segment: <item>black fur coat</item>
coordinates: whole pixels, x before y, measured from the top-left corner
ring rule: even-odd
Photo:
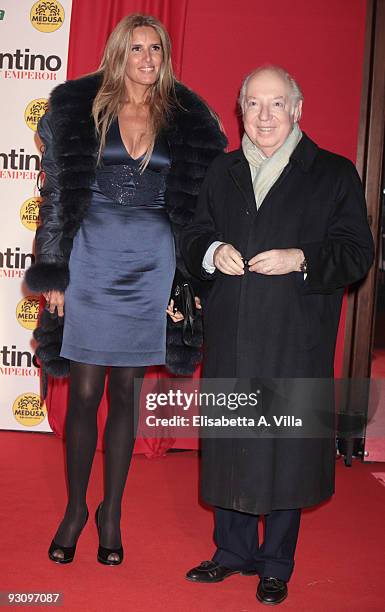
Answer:
[[[101,82],[101,74],[94,74],[75,80],[69,81],[56,87],[50,97],[49,110],[39,123],[38,131],[45,147],[42,162],[42,169],[49,169],[41,193],[43,200],[40,213],[41,223],[36,234],[36,262],[27,270],[25,280],[30,290],[37,293],[54,289],[64,291],[70,281],[68,265],[73,239],[82,222],[91,198],[91,186],[95,177],[98,144],[91,112],[93,101]],[[207,106],[199,97],[180,83],[176,83],[176,92],[179,106],[174,109],[166,131],[171,153],[172,163],[166,182],[165,202],[175,239],[177,263],[175,282],[183,277],[192,283],[197,294],[201,295],[206,289],[190,276],[180,255],[179,242],[180,231],[192,218],[201,184],[210,163],[226,147],[226,139],[216,119]],[[45,310],[40,325],[35,334],[39,346],[36,352],[47,372],[54,376],[65,376],[68,372],[68,363],[66,359],[59,357],[62,333],[62,325],[49,320],[49,316]],[[185,346],[182,340],[181,324],[173,324],[168,316],[166,367],[173,373],[185,375],[191,374],[200,360],[200,347]]]

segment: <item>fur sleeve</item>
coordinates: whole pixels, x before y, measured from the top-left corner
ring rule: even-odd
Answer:
[[[62,249],[62,225],[60,217],[59,202],[58,168],[55,159],[52,141],[53,137],[49,111],[40,121],[38,125],[38,132],[44,146],[44,152],[42,158],[42,168],[45,177],[43,187],[39,190],[43,200],[40,210],[40,224],[37,230],[35,246],[36,254],[36,262],[26,272],[25,278],[28,288],[35,293],[44,292],[53,289],[64,291],[68,284],[69,278],[67,259]]]

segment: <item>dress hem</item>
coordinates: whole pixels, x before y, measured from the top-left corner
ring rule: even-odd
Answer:
[[[60,351],[60,356],[73,361],[95,365],[133,367],[146,366],[165,365],[165,351],[136,353],[104,353],[100,351],[95,351],[84,349],[80,350],[75,347],[68,347]]]

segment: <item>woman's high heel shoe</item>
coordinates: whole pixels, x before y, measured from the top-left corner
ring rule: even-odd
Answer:
[[[87,509],[86,517],[82,528],[76,541],[74,545],[69,547],[64,547],[54,541],[56,540],[53,539],[49,548],[48,555],[51,560],[57,563],[64,564],[72,562],[74,558],[76,549],[77,541],[88,520],[89,514],[88,507]],[[57,551],[61,551],[63,553],[63,557],[59,557],[53,554]]]
[[[123,560],[123,547],[115,549],[105,548],[99,544],[97,557],[97,561],[105,565],[119,565]],[[101,502],[98,507],[95,514],[95,520],[100,541],[100,535],[99,516],[101,507],[103,502]],[[109,559],[109,555],[117,555],[120,559]]]

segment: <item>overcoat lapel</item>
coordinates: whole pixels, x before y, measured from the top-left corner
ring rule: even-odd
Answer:
[[[247,205],[249,212],[253,215],[257,213],[255,198],[252,183],[250,169],[247,161],[240,153],[240,156],[229,169],[231,176],[241,193]]]
[[[294,161],[303,172],[307,172],[314,160],[318,150],[317,145],[304,134],[292,155],[289,163],[266,195],[258,210],[257,210],[249,165],[241,149],[237,150],[237,156],[229,170],[230,175],[241,193],[247,205],[249,212],[253,215],[257,215],[264,207],[265,202],[267,201],[286,178],[293,166]]]

